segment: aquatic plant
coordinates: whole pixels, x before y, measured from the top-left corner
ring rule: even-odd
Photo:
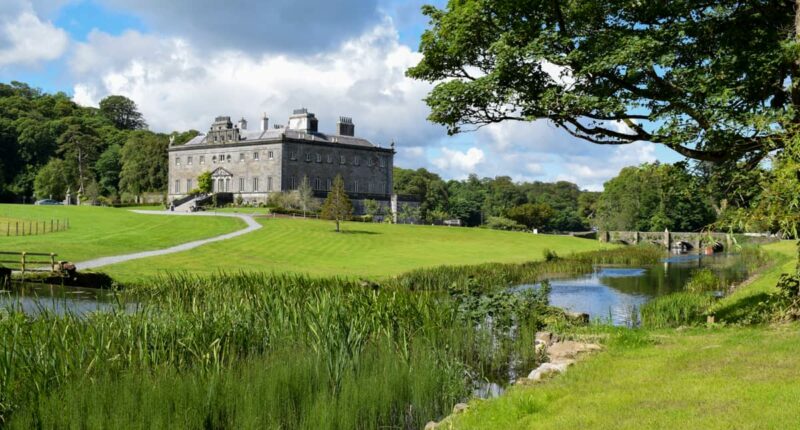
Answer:
[[[690,292],[678,292],[658,297],[648,302],[641,307],[641,322],[643,327],[650,328],[658,328],[677,327],[683,325],[691,325],[700,323],[704,321],[704,314],[713,302],[713,298],[709,294]]]

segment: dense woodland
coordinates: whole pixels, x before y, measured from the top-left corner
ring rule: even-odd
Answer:
[[[464,225],[513,230],[537,230],[547,232],[579,231],[588,229],[697,231],[713,225],[744,228],[735,222],[737,211],[758,202],[761,196],[759,184],[771,173],[762,169],[736,172],[705,162],[682,162],[674,164],[648,164],[624,169],[606,184],[604,193],[584,191],[571,182],[514,182],[508,175],[485,179],[472,174],[466,180],[446,180],[425,169],[394,168],[394,192],[418,198],[422,205],[412,217],[426,223],[438,223],[448,219],[459,219]],[[19,82],[0,84],[0,172],[0,200],[7,202],[29,202],[44,198],[63,199],[68,190],[74,195],[80,193],[84,201],[112,204],[135,201],[143,193],[165,193],[168,168],[166,151],[170,135],[148,131],[145,120],[133,101],[121,96],[109,96],[101,101],[99,108],[78,106],[64,93],[48,94]],[[177,143],[186,142],[198,131],[174,132]],[[768,224],[747,228],[776,229]]]

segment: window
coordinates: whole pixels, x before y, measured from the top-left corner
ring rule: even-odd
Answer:
[[[372,184],[373,183],[369,182],[367,184],[367,191],[368,193],[372,193]]]
[[[245,154],[243,153],[238,154],[240,155],[239,158],[239,162],[243,162],[245,159]]]
[[[346,164],[346,158],[343,154],[341,157],[340,155],[340,164]]]
[[[381,156],[380,161],[380,167],[386,167],[386,163],[385,158],[382,158]]]
[[[269,160],[273,160],[274,156],[273,158],[273,151],[268,151],[268,158]]]
[[[259,152],[254,152],[253,155],[253,159],[255,160],[259,160]]]
[[[255,177],[252,181],[253,185],[253,192],[258,192],[259,190],[259,178]]]
[[[212,163],[215,164],[217,163],[217,156],[215,155],[213,156],[212,157]]]
[[[321,188],[321,181],[319,177],[316,177],[314,181],[314,189],[316,190],[320,190]]]
[[[358,180],[354,180],[353,185],[353,191],[357,193],[359,192],[359,185]]]
[[[193,189],[192,185],[192,181],[191,179],[187,179],[187,192],[191,192],[192,188]]]
[[[199,158],[199,164],[203,165],[204,163],[205,165],[205,156],[203,155],[202,154]]]
[[[187,159],[187,165],[192,165],[193,163],[193,158],[192,156],[188,156]]]
[[[180,192],[180,180],[176,179],[174,183],[174,193],[176,193],[176,194]]]
[[[175,160],[175,165],[179,165],[181,164],[180,157],[176,157]]]
[[[354,156],[353,165],[357,166],[360,165],[360,158],[358,156]]]
[[[243,192],[245,187],[245,179],[243,178],[239,178],[239,192]]]
[[[296,186],[296,177],[292,176],[291,178],[290,176],[290,187],[288,187],[292,190],[294,190]]]
[[[327,163],[333,163],[333,158],[332,154],[328,154],[327,157]]]
[[[311,153],[306,153],[305,156],[305,160],[306,162],[310,162],[311,160]]]
[[[317,163],[321,163],[322,161],[322,155],[318,153],[316,155],[316,161]]]
[[[218,137],[216,134],[214,137],[214,142],[217,142],[218,141]]]
[[[273,189],[273,179],[272,177],[268,177],[267,179],[267,183],[268,191],[272,191]]]
[[[290,159],[293,160],[297,160],[297,155],[296,151],[292,151],[290,154]]]
[[[368,166],[371,167],[374,165],[374,161],[372,157],[368,157]]]
[[[229,164],[231,162],[231,158],[232,158],[230,154],[228,154],[226,158],[226,160]]]

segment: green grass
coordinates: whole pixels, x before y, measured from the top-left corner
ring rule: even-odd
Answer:
[[[406,272],[413,269],[443,265],[465,265],[492,262],[517,263],[542,259],[545,248],[555,250],[561,255],[613,247],[596,241],[563,236],[541,235],[480,229],[362,223],[343,223],[344,233],[335,233],[332,221],[277,218],[262,218],[263,229],[234,239],[215,243],[182,253],[133,261],[107,267],[103,270],[118,279],[131,280],[146,274],[183,271],[194,273],[213,273],[219,271],[267,271],[303,273],[325,276],[350,276],[380,279]]]
[[[454,421],[453,429],[665,429],[674,428],[697,429],[738,429],[795,428],[800,411],[800,385],[793,383],[800,372],[800,361],[797,357],[800,334],[797,324],[778,328],[699,329],[678,333],[673,331],[656,333],[657,345],[641,347],[613,347],[582,362],[566,373],[538,386],[514,388],[496,400],[476,402],[468,412]]]
[[[800,414],[800,385],[793,383],[800,372],[800,326],[796,324],[773,326],[718,326],[677,330],[614,329],[611,337],[603,340],[608,349],[579,363],[568,372],[540,385],[514,388],[499,398],[488,401],[477,401],[465,415],[455,417],[446,428],[471,429],[550,429],[579,428],[619,429],[701,428],[706,429],[793,428]],[[757,277],[714,306],[719,321],[740,319],[757,303],[776,290],[775,285],[781,273],[794,271],[796,250],[795,242],[781,242],[766,246],[774,262]],[[603,327],[591,327],[585,330],[590,335],[605,335]],[[651,342],[620,342],[619,338],[649,339]]]
[[[12,218],[38,220],[52,219],[69,219],[70,227],[67,231],[46,234],[37,236],[11,237],[0,235],[0,251],[56,252],[61,260],[79,262],[94,258],[164,248],[186,242],[218,235],[244,228],[244,224],[240,219],[217,217],[185,217],[136,214],[126,209],[95,207],[36,206],[30,205],[0,205],[0,218]]]

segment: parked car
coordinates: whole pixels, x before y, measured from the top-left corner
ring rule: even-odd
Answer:
[[[62,202],[57,201],[52,199],[43,199],[35,202],[35,205],[62,205]]]

